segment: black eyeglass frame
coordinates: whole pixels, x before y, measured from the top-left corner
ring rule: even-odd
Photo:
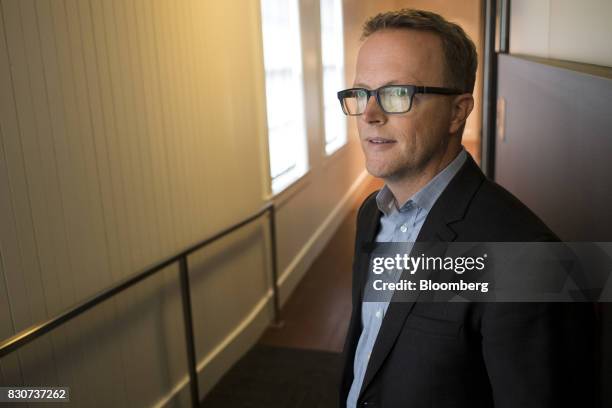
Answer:
[[[418,93],[427,94],[456,95],[461,94],[465,92],[452,88],[420,86],[412,85],[386,85],[373,90],[365,88],[351,88],[339,91],[337,94],[343,113],[348,116],[360,116],[364,112],[352,114],[346,111],[343,101],[349,92],[360,91],[366,92],[367,97],[366,102],[366,106],[371,96],[375,96],[378,104],[382,111],[387,114],[402,114],[410,111],[412,107],[414,95]],[[398,112],[387,112],[382,105],[379,94],[380,91],[387,88],[407,88],[410,100],[409,108],[407,110]]]

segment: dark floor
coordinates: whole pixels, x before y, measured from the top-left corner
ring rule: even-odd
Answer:
[[[297,408],[335,408],[338,404],[338,382],[341,362],[340,355],[350,316],[351,269],[355,231],[355,219],[358,206],[369,193],[380,187],[380,182],[372,179],[363,195],[342,222],[328,244],[309,269],[281,310],[281,318],[285,324],[280,328],[269,328],[262,336],[259,343],[254,347],[231,368],[202,402],[201,407]]]
[[[201,404],[203,408],[334,408],[338,406],[338,374],[340,367],[340,357],[339,353],[269,346],[259,344],[249,351],[220,381]]]

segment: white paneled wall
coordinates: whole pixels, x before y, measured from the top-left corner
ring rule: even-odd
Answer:
[[[189,0],[0,0],[0,335],[2,339],[54,315],[123,278],[173,254],[258,210],[267,192],[264,98],[257,1],[209,2]],[[177,268],[172,268],[109,301],[0,361],[0,383],[9,384],[70,386],[75,406],[127,407],[148,406],[160,401],[187,403],[185,384],[186,367]],[[269,272],[265,219],[217,244],[213,252],[191,258],[195,324],[199,362],[206,360],[256,309],[269,321],[269,310],[261,307],[268,300]],[[171,399],[173,389],[180,391],[176,400]]]
[[[608,0],[585,0],[581,1],[565,0],[513,0],[511,4],[510,25],[510,53],[519,54],[612,67],[612,47],[610,47],[610,38],[612,38],[612,27],[610,23],[612,16],[612,2]]]

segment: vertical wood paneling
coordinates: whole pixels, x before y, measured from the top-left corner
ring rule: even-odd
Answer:
[[[241,123],[231,119],[239,115],[248,106],[244,102],[249,100],[248,93],[252,85],[248,81],[243,75],[242,67],[233,61],[244,61],[245,49],[242,45],[245,37],[235,36],[229,44],[224,44],[222,37],[213,37],[219,47],[225,48],[225,52],[219,52],[219,58],[222,64],[222,74],[220,78],[223,85],[219,92],[224,120],[220,125],[228,128],[224,140],[224,152],[223,157],[231,157],[233,164],[227,174],[227,184],[232,185],[240,185],[242,170],[244,166],[240,159],[241,144],[248,147],[251,142],[243,140],[236,132],[241,127]],[[244,202],[240,199],[242,195],[240,189],[234,188],[220,188],[228,205],[230,213],[243,213]],[[241,6],[237,3],[233,3],[231,7],[216,8],[215,20],[217,21],[216,30],[220,29],[219,25],[223,22],[231,21],[233,15],[240,12]],[[222,162],[216,165],[222,166]]]
[[[101,87],[102,106],[105,120],[106,140],[108,147],[108,160],[111,166],[111,183],[113,188],[114,204],[117,220],[117,240],[110,244],[111,251],[115,251],[119,259],[118,269],[112,272],[115,279],[126,276],[134,271],[136,266],[132,251],[134,246],[135,226],[130,215],[125,179],[128,174],[126,160],[128,152],[121,148],[126,145],[126,133],[123,129],[126,115],[122,96],[122,91],[120,83],[119,65],[117,57],[117,42],[116,29],[114,25],[114,12],[112,3],[105,1],[90,1],[97,58],[97,64],[101,78]],[[120,381],[115,381],[115,391],[121,402],[120,406],[128,406],[127,385],[129,381],[129,372],[131,353],[130,342],[123,336],[116,336],[117,347],[114,351],[120,360],[121,368]],[[128,311],[130,305],[125,301],[127,297],[120,296],[115,300],[118,313],[122,315]],[[113,327],[120,328],[119,324]]]
[[[78,293],[94,293],[99,287],[105,283],[108,269],[108,256],[105,239],[102,200],[100,192],[100,177],[96,162],[96,153],[94,141],[96,129],[94,127],[88,91],[89,84],[86,75],[85,60],[80,18],[78,11],[78,0],[65,0],[65,15],[67,28],[69,53],[77,116],[74,131],[74,139],[79,143],[83,175],[81,182],[80,197],[83,201],[83,218],[78,220],[86,225],[85,233],[79,239],[84,242],[82,263],[77,266],[75,276]]]
[[[41,270],[48,272],[41,275],[42,284],[45,297],[45,307],[49,314],[57,313],[60,293],[58,283],[55,246],[53,234],[54,230],[50,220],[59,216],[61,212],[58,202],[55,156],[53,154],[53,139],[49,130],[50,124],[41,53],[34,3],[29,0],[19,2],[21,12],[24,40],[25,63],[28,69],[26,73],[29,79],[29,85],[31,96],[30,112],[22,112],[23,122],[31,120],[32,124],[24,125],[22,129],[31,133],[32,138],[29,146],[25,148],[26,154],[25,161],[32,164],[32,173],[28,175],[34,225]],[[26,90],[15,90],[21,92]]]
[[[59,75],[55,42],[55,35],[49,2],[35,2],[35,13],[40,45],[41,61],[45,85],[44,100],[47,105],[41,112],[46,115],[42,125],[43,161],[48,162],[45,172],[48,178],[46,192],[50,215],[48,219],[52,233],[52,249],[56,267],[55,276],[60,295],[57,304],[50,303],[48,307],[50,313],[54,314],[73,303],[75,298],[71,271],[70,256],[66,231],[66,215],[64,202],[66,198],[63,193],[67,191],[67,183],[70,179],[62,176],[67,174],[66,166],[70,165],[65,152],[66,148],[65,127],[62,92],[59,82]]]
[[[151,130],[150,114],[147,110],[147,98],[151,98],[146,89],[148,85],[144,82],[142,57],[140,48],[134,4],[134,0],[125,0],[123,3],[126,15],[127,31],[131,62],[132,74],[131,82],[134,86],[135,104],[137,124],[138,143],[139,147],[138,152],[141,158],[142,172],[142,180],[144,195],[143,208],[146,218],[145,228],[149,238],[143,242],[146,246],[149,260],[156,256],[160,252],[157,214],[155,212],[156,205],[152,187],[154,180],[152,176],[153,168],[151,158],[150,134]]]
[[[120,1],[103,1],[107,26],[108,44],[113,87],[116,91],[113,95],[116,108],[117,128],[117,136],[119,144],[120,160],[123,166],[123,171],[122,175],[125,183],[125,202],[128,209],[128,222],[130,234],[130,249],[133,269],[142,264],[144,259],[142,244],[144,216],[142,209],[142,186],[139,168],[139,158],[137,154],[138,145],[135,139],[136,135],[134,123],[132,87],[130,80],[130,64],[126,42],[125,23],[122,12],[123,8]]]
[[[11,336],[15,333],[14,325],[6,282],[6,272],[4,256],[0,250],[0,334],[1,338],[7,338]],[[0,384],[20,386],[24,385],[18,354],[14,353],[0,360]],[[7,173],[3,143],[2,127],[0,125],[0,216],[4,213],[10,192],[8,186]],[[3,29],[0,33],[0,41],[4,43]],[[5,219],[2,217],[0,220],[0,225],[8,225],[4,223]],[[0,239],[2,235],[0,232]]]
[[[163,147],[166,153],[167,161],[167,173],[171,182],[168,192],[173,212],[173,228],[175,232],[174,249],[182,248],[186,241],[185,224],[185,213],[180,205],[185,201],[181,194],[184,190],[183,182],[185,175],[178,156],[180,143],[179,121],[177,121],[175,115],[177,102],[173,64],[176,60],[169,54],[168,21],[165,4],[158,2],[151,2],[154,41],[156,52],[156,64],[159,80],[162,113],[161,117],[162,121],[164,138]]]
[[[172,105],[173,101],[169,70],[167,48],[163,21],[164,17],[161,11],[159,2],[151,2],[150,7],[150,19],[152,27],[152,37],[155,56],[154,65],[157,73],[159,90],[163,140],[161,146],[165,153],[166,163],[165,171],[169,180],[169,187],[166,192],[172,211],[172,236],[173,240],[171,248],[175,251],[179,249],[184,235],[183,230],[183,213],[178,193],[179,187],[177,181],[180,177],[175,165],[176,155],[176,143],[173,137],[175,126],[175,122],[172,115]]]
[[[195,71],[192,85],[196,112],[195,117],[197,127],[194,131],[196,150],[201,153],[196,157],[196,182],[199,188],[194,189],[197,195],[198,215],[194,221],[197,230],[202,231],[211,230],[211,217],[202,216],[202,214],[211,214],[210,202],[213,198],[209,196],[211,191],[209,179],[217,172],[210,164],[210,154],[204,154],[210,144],[206,141],[215,137],[211,130],[210,122],[211,112],[206,107],[206,100],[214,100],[216,94],[211,89],[206,87],[204,73],[208,71],[208,75],[212,75],[207,67],[207,58],[212,54],[204,52],[206,46],[202,18],[204,3],[196,1],[189,1],[189,23],[191,27],[191,38],[193,42],[191,55],[195,60]],[[195,25],[193,20],[198,21]]]
[[[10,61],[9,70],[3,69],[3,76],[7,74],[12,85],[3,87],[14,100],[2,105],[2,122],[7,130],[3,134],[5,145],[5,157],[7,165],[16,228],[18,249],[10,246],[21,259],[20,264],[6,272],[9,291],[14,281],[24,279],[16,285],[19,292],[21,285],[25,286],[25,298],[20,299],[12,297],[15,329],[20,330],[39,320],[47,317],[45,295],[41,275],[38,240],[44,239],[36,235],[35,223],[43,218],[46,212],[40,168],[39,146],[37,140],[30,83],[24,49],[25,44],[19,3],[15,1],[3,1],[2,6],[3,20],[8,54],[3,65]],[[20,355],[23,378],[26,383],[47,383],[58,380],[53,363],[35,370],[37,361],[53,361],[54,355],[50,340],[48,337]],[[38,200],[33,202],[31,195]],[[29,307],[29,314],[24,309]],[[14,277],[18,273],[22,277]]]
[[[195,231],[207,230],[209,216],[208,218],[202,214],[209,214],[206,198],[210,191],[207,187],[206,179],[215,173],[208,170],[206,165],[209,160],[207,150],[206,139],[215,137],[208,132],[206,119],[204,115],[205,107],[203,101],[214,100],[202,85],[202,78],[207,71],[206,66],[200,62],[205,53],[203,48],[198,48],[197,31],[193,25],[193,18],[200,20],[201,13],[194,15],[193,0],[183,2],[183,14],[181,19],[186,35],[186,54],[189,61],[189,84],[193,122],[192,143],[196,148],[192,150],[193,158],[193,184],[199,187],[193,189],[195,218],[198,222],[194,223]],[[196,241],[198,237],[196,232]]]
[[[160,255],[162,250],[169,247],[165,243],[170,235],[170,229],[160,220],[171,220],[171,214],[167,211],[162,214],[161,209],[164,205],[165,201],[162,191],[162,179],[166,166],[163,161],[164,153],[161,149],[162,128],[160,119],[161,113],[159,109],[159,94],[157,90],[158,81],[154,80],[152,70],[154,66],[154,61],[150,53],[145,32],[144,13],[140,4],[135,1],[131,1],[126,4],[128,15],[134,30],[132,34],[138,52],[136,61],[138,68],[138,77],[139,91],[141,95],[141,107],[144,111],[147,125],[144,143],[149,147],[151,151],[145,151],[149,169],[144,173],[151,197],[152,213],[155,221],[153,234],[151,238],[154,252]],[[135,390],[135,394],[149,397],[138,403],[149,405],[158,396],[146,390],[160,390],[156,392],[163,395],[162,390],[171,388],[172,384],[163,384],[166,372],[162,370],[159,376],[146,376],[140,379]],[[149,320],[149,327],[140,331],[140,335],[135,340],[137,345],[144,356],[153,356],[157,354],[164,354],[156,350],[155,343],[150,341],[147,334],[155,330],[156,320]],[[159,362],[148,358],[142,358],[139,370],[145,372],[159,369]],[[157,283],[149,287],[148,295],[142,295],[148,298],[153,298],[164,286],[160,280],[156,279]],[[159,307],[163,305],[163,302],[151,302]],[[168,336],[159,336],[159,340],[164,340]]]
[[[5,198],[12,199],[12,211],[16,230],[13,238],[18,247],[9,248],[10,253],[19,254],[21,258],[19,264],[10,265],[7,273],[9,282],[16,273],[23,277],[25,290],[22,294],[27,301],[27,313],[19,313],[22,308],[16,304],[15,311],[16,315],[15,330],[22,330],[35,319],[45,318],[46,314],[43,301],[43,291],[39,273],[39,266],[36,258],[37,252],[33,228],[32,213],[28,192],[28,169],[31,173],[33,164],[26,164],[24,150],[28,148],[32,149],[32,123],[24,119],[20,121],[18,115],[25,115],[31,105],[27,73],[15,68],[24,66],[23,39],[21,30],[19,4],[15,1],[2,1],[2,10],[7,49],[0,62],[3,66],[2,75],[3,82],[2,93],[2,117],[4,152],[10,186],[10,194]],[[34,255],[25,259],[21,257],[24,253]]]
[[[228,109],[228,119],[233,125],[230,135],[232,142],[229,153],[234,157],[235,169],[233,183],[240,185],[244,174],[257,174],[259,162],[250,159],[257,152],[260,145],[259,135],[267,136],[267,128],[259,128],[258,116],[265,118],[265,112],[258,109],[258,105],[254,102],[258,100],[259,96],[264,94],[263,71],[263,63],[261,59],[261,49],[252,45],[258,43],[260,34],[260,28],[258,24],[260,11],[258,2],[248,2],[248,5],[233,2],[233,9],[227,10],[224,17],[224,21],[230,21],[233,15],[246,12],[245,7],[253,17],[243,22],[243,30],[253,35],[237,35],[227,53],[228,68],[232,70],[227,80],[231,93],[229,94],[231,110]],[[247,208],[259,205],[257,199],[261,194],[261,185],[248,184],[242,188],[234,190],[235,194],[233,199],[236,203],[233,212],[246,216],[248,212]],[[250,111],[251,115],[245,117],[245,120],[237,121],[231,119],[241,115],[246,110]],[[243,62],[240,65],[232,62],[238,60]],[[251,135],[247,138],[243,138],[245,134]]]
[[[50,69],[57,70],[57,78],[49,77],[51,83],[55,84],[49,94],[54,134],[57,135],[56,152],[63,199],[65,222],[65,232],[68,245],[68,254],[67,259],[71,268],[64,269],[62,280],[69,283],[65,289],[64,294],[66,307],[76,302],[79,296],[75,277],[78,273],[78,268],[83,265],[84,241],[79,238],[87,233],[86,225],[81,222],[84,218],[84,212],[81,186],[85,184],[82,180],[84,173],[79,139],[76,133],[77,113],[69,46],[65,8],[62,1],[50,2],[51,21],[48,25],[55,34],[54,48],[56,54],[46,53],[48,58],[55,58],[56,67],[50,63]]]
[[[228,122],[225,109],[228,96],[226,87],[229,73],[225,61],[225,56],[224,38],[218,29],[220,24],[225,24],[221,19],[218,8],[210,8],[200,4],[201,14],[197,24],[204,44],[202,48],[205,75],[202,75],[203,87],[201,97],[203,109],[206,113],[206,125],[203,129],[202,136],[206,141],[206,150],[212,153],[206,155],[205,169],[209,175],[218,174],[218,177],[206,177],[208,204],[208,211],[220,216],[208,220],[207,229],[214,230],[221,227],[234,204],[228,196],[229,191],[238,187],[233,181],[231,176],[233,172],[232,168],[235,164],[233,155],[228,155],[225,148],[228,136],[223,130],[223,124]],[[229,7],[233,6],[229,3],[225,4]],[[225,46],[230,46],[229,40]],[[218,169],[224,169],[221,174]],[[215,197],[215,193],[220,195]]]
[[[115,214],[112,202],[112,191],[107,148],[105,138],[105,125],[101,106],[100,85],[100,75],[98,70],[92,33],[91,15],[88,2],[69,0],[71,15],[72,19],[78,22],[78,30],[73,35],[80,37],[78,41],[78,51],[74,57],[79,60],[79,69],[83,75],[76,76],[83,81],[81,91],[83,95],[82,100],[88,109],[85,117],[89,119],[83,125],[87,132],[82,134],[82,138],[86,143],[88,165],[88,175],[91,177],[89,187],[92,191],[92,207],[95,214],[96,224],[95,229],[96,237],[95,246],[101,250],[96,251],[96,274],[99,278],[98,285],[107,286],[112,282],[112,273],[117,267],[118,263],[114,252],[110,251],[110,241],[117,239]]]
[[[146,158],[147,143],[146,138],[146,120],[144,108],[144,96],[142,92],[142,76],[139,65],[136,32],[132,15],[131,1],[114,1],[114,9],[117,20],[117,25],[120,54],[120,61],[116,62],[126,67],[122,71],[122,81],[128,103],[126,107],[129,113],[126,118],[129,125],[129,132],[123,136],[130,141],[130,159],[137,165],[135,183],[137,194],[133,199],[137,204],[136,210],[139,215],[139,238],[137,244],[140,249],[141,257],[138,261],[138,265],[144,266],[149,258],[153,258],[154,222],[151,210],[152,205],[147,180],[147,175],[149,168]],[[150,342],[147,338],[148,332],[142,318],[134,323],[134,330],[129,331],[128,341],[129,359],[128,376],[129,380],[125,387],[130,406],[142,406],[146,393],[147,377],[140,374],[152,370],[150,363]],[[140,308],[150,290],[151,282],[149,281],[130,290],[132,297],[125,303],[126,311]]]
[[[109,144],[109,160],[112,164],[111,166],[115,199],[115,204],[118,220],[118,229],[120,233],[121,270],[120,276],[125,276],[133,271],[137,264],[135,253],[136,249],[137,238],[134,209],[130,201],[132,192],[131,176],[126,126],[126,110],[120,74],[120,66],[117,47],[118,40],[112,1],[92,1],[92,5],[97,41],[100,46],[96,48],[99,55],[99,65],[103,74],[108,72],[108,81],[106,86],[102,87],[105,108],[107,113],[106,117],[109,122],[107,129],[107,140]]]
[[[203,171],[203,164],[206,160],[205,155],[202,154],[202,142],[205,125],[202,120],[202,109],[200,101],[202,95],[199,84],[201,75],[199,75],[196,65],[196,60],[200,54],[199,50],[195,48],[195,32],[191,24],[192,12],[192,0],[181,2],[182,14],[180,20],[186,42],[186,55],[188,59],[188,83],[190,102],[192,126],[191,133],[191,145],[196,148],[190,149],[192,157],[192,185],[199,187],[192,189],[194,212],[193,225],[195,233],[194,240],[201,239],[197,232],[202,230],[202,225],[203,217],[200,215],[206,213],[204,208],[203,193],[207,190],[203,184],[203,180],[206,175]]]
[[[143,13],[138,6],[139,0],[131,0],[131,7],[132,19],[135,29],[134,35],[137,41],[138,51],[137,55],[140,69],[140,74],[143,97],[141,104],[145,111],[146,125],[146,149],[148,165],[147,181],[150,191],[150,202],[153,221],[152,225],[154,234],[151,238],[153,246],[154,256],[161,256],[165,248],[161,237],[166,236],[167,231],[163,229],[160,221],[164,216],[161,211],[161,206],[163,199],[160,193],[160,181],[161,169],[159,165],[160,159],[158,137],[160,132],[159,115],[154,104],[157,96],[153,93],[154,87],[154,81],[151,74],[151,65],[144,34]]]
[[[77,1],[77,8],[83,54],[83,60],[87,82],[87,93],[89,104],[96,168],[99,181],[98,185],[105,229],[104,242],[108,256],[108,263],[99,265],[100,269],[95,272],[103,278],[102,284],[105,288],[117,279],[120,266],[119,251],[114,243],[118,241],[117,224],[114,208],[112,182],[107,144],[104,114],[102,107],[102,101],[101,88],[108,88],[108,84],[104,83],[100,74],[96,51],[97,47],[94,41],[92,15],[89,3],[84,1]],[[119,406],[122,402],[123,395],[119,392],[115,392],[116,384],[116,378],[122,378],[123,369],[123,362],[120,354],[115,352],[100,340],[95,358],[88,361],[98,360],[98,364],[92,364],[95,368],[99,380],[95,382],[96,387],[91,394],[96,404],[108,406]],[[104,307],[100,307],[96,327],[111,327],[116,316],[115,303],[114,299],[107,302]],[[96,311],[90,312],[93,316]]]
[[[2,372],[0,379],[2,381],[1,384],[9,386],[24,386],[27,384],[24,379],[23,376],[19,357],[17,353],[14,353],[0,360],[0,369]]]
[[[146,121],[143,108],[144,102],[141,90],[141,75],[139,71],[137,49],[134,24],[129,13],[131,9],[131,1],[122,0],[115,3],[115,11],[119,19],[118,24],[120,31],[120,41],[124,43],[124,56],[121,63],[126,65],[127,69],[124,73],[124,85],[128,88],[129,110],[130,134],[125,136],[131,141],[131,148],[132,160],[136,157],[137,169],[136,188],[138,192],[136,199],[138,204],[137,209],[140,215],[140,232],[139,237],[148,237],[148,239],[139,239],[138,244],[141,248],[142,257],[139,262],[142,266],[152,255],[153,247],[151,242],[153,230],[152,226],[153,222],[147,222],[147,220],[152,221],[150,209],[150,199],[146,180],[147,166],[145,159],[146,145],[145,141]]]
[[[0,0],[0,308],[0,336],[6,337],[60,311],[255,211],[262,202],[261,126],[264,106],[260,73],[261,49],[252,50],[259,10],[247,0],[223,4],[185,0]],[[175,267],[113,299],[0,361],[0,381],[71,386],[74,406],[149,406],[169,392],[186,373],[178,279]],[[221,290],[201,304],[208,309],[195,324],[201,329],[209,318],[218,332],[199,331],[198,348],[208,351],[232,331],[266,292],[266,266],[262,259],[265,248],[261,235],[245,232],[216,246],[207,265],[217,267],[213,282]],[[216,313],[223,293],[239,301],[225,307],[224,316]],[[207,296],[215,288],[196,286],[193,297]],[[231,257],[231,263],[218,260],[215,251]],[[236,285],[242,278],[250,284]]]
[[[148,52],[147,65],[151,72],[151,86],[153,94],[152,101],[155,110],[154,121],[154,131],[158,152],[155,163],[159,176],[159,182],[155,183],[160,191],[161,197],[160,204],[163,208],[161,218],[164,225],[162,232],[164,243],[162,244],[166,252],[174,253],[177,244],[176,225],[174,218],[176,214],[174,199],[172,195],[172,175],[170,168],[167,142],[170,137],[165,115],[164,102],[161,85],[160,62],[157,45],[157,27],[153,11],[154,3],[145,0],[141,0],[139,13],[144,29],[143,36]]]
[[[58,4],[55,10],[56,27],[64,31],[62,40],[57,41],[63,55],[60,59],[64,65],[63,72],[65,83],[71,91],[67,94],[69,106],[65,108],[69,116],[67,132],[70,136],[71,160],[78,160],[78,170],[82,172],[77,182],[75,194],[78,200],[77,213],[73,215],[80,226],[79,234],[71,237],[71,241],[78,239],[82,253],[74,259],[73,272],[77,297],[94,293],[109,280],[108,248],[106,239],[104,206],[101,190],[101,177],[97,162],[96,139],[98,117],[93,114],[87,71],[85,50],[83,45],[82,22],[77,1],[65,1],[61,8]],[[102,353],[101,339],[97,336],[89,339],[88,344],[78,340],[86,333],[91,333],[106,320],[105,315],[106,309],[100,308],[89,314],[87,319],[79,319],[69,333],[69,344],[73,344],[72,350],[77,357],[77,381],[73,394],[77,405],[90,405],[99,394],[102,401],[107,402],[109,398],[96,391],[98,383],[88,382],[85,378],[100,375],[105,379],[109,374]]]
[[[10,309],[10,304],[7,290],[5,282],[5,269],[2,254],[0,251],[0,322],[3,322],[0,326],[0,338],[7,338],[15,333]],[[3,154],[2,144],[0,142],[0,154]],[[0,172],[4,169],[0,168]],[[2,163],[1,159],[0,163]]]
[[[183,232],[183,241],[179,244],[185,248],[193,239],[193,230],[191,221],[191,207],[189,179],[189,171],[186,151],[189,148],[187,144],[188,137],[187,130],[188,125],[184,83],[182,69],[183,61],[180,57],[179,50],[180,46],[176,28],[179,23],[176,19],[176,3],[164,0],[161,5],[164,14],[166,43],[168,58],[164,61],[170,64],[170,74],[169,83],[172,95],[172,111],[174,125],[171,139],[176,141],[177,153],[175,165],[180,168],[180,183],[179,198],[180,207],[176,210],[182,215],[181,228]]]
[[[142,1],[138,0],[133,3],[135,23],[137,30],[137,36],[139,47],[139,60],[141,61],[144,96],[144,103],[147,115],[147,144],[150,148],[150,168],[149,181],[152,191],[152,201],[156,226],[154,241],[154,252],[159,255],[167,250],[169,241],[170,233],[169,221],[172,215],[168,207],[164,191],[167,187],[167,180],[165,173],[164,153],[161,148],[162,128],[160,117],[158,82],[154,75],[155,62],[152,54],[146,26],[147,25],[146,16]]]
[[[186,131],[185,129],[186,141],[185,146],[196,146],[195,142],[197,129],[197,121],[196,116],[200,113],[196,110],[195,101],[196,95],[195,95],[193,82],[195,77],[192,68],[192,54],[194,51],[191,45],[191,41],[188,21],[185,17],[184,12],[185,6],[189,1],[185,1],[180,3],[173,2],[173,7],[175,14],[175,21],[177,40],[177,47],[182,64],[180,77],[182,81],[183,96],[185,108]],[[185,152],[187,168],[189,169],[187,179],[189,187],[188,191],[189,215],[190,220],[194,219],[200,216],[194,187],[198,185],[198,159],[205,159],[195,148],[187,148]],[[194,223],[190,223],[191,231],[191,243],[196,242],[200,237]]]
[[[65,3],[61,1],[51,2],[52,27],[55,34],[55,45],[58,75],[58,88],[53,94],[52,106],[56,107],[53,115],[58,137],[57,151],[60,179],[65,181],[62,190],[64,196],[65,226],[68,243],[70,268],[64,270],[63,280],[70,283],[70,289],[65,293],[67,306],[75,303],[81,295],[82,286],[78,278],[87,265],[86,256],[87,234],[89,230],[86,212],[86,200],[84,187],[88,184],[85,180],[85,166],[83,162],[79,128],[79,116],[73,75],[72,56]],[[83,389],[82,362],[85,355],[84,346],[77,344],[71,350],[69,358],[74,358],[73,369],[74,374],[70,386],[76,389]],[[84,329],[80,324],[74,323],[61,330],[67,337],[67,341],[70,345]],[[77,405],[81,400],[81,393],[75,393],[71,398]]]
[[[145,219],[150,222],[144,226],[147,238],[142,243],[146,252],[153,254],[160,246],[155,244],[159,239],[156,229],[157,223],[152,194],[152,184],[155,180],[151,178],[152,165],[150,158],[150,113],[146,111],[150,106],[145,100],[151,98],[146,89],[150,86],[145,81],[141,60],[141,55],[135,11],[133,0],[115,3],[116,7],[121,6],[121,10],[116,9],[116,12],[123,13],[125,26],[123,30],[128,47],[130,59],[131,76],[130,80],[134,97],[134,102],[136,125],[136,137],[140,146],[139,154],[141,158],[142,171],[141,175],[142,191],[146,198],[143,203],[142,211],[147,215]],[[160,376],[143,376],[138,374],[158,370],[158,362],[151,358],[156,355],[155,345],[150,336],[155,326],[155,322],[151,320],[151,316],[147,315],[136,323],[136,330],[132,330],[132,334],[130,338],[132,359],[138,362],[131,369],[134,374],[127,385],[127,391],[130,398],[130,404],[137,405],[148,404],[154,395],[151,390],[161,389],[155,382]],[[152,301],[158,288],[158,278],[154,278],[131,290],[137,294],[133,301],[129,303],[132,308],[138,308],[146,306],[153,306],[157,303]]]
[[[130,235],[132,266],[126,274],[133,273],[144,263],[146,258],[144,237],[148,236],[144,225],[146,219],[143,207],[144,197],[141,172],[140,159],[135,120],[134,103],[131,64],[129,53],[124,7],[121,1],[102,1],[105,17],[110,70],[114,92],[113,93],[117,123],[117,137],[120,152],[119,159],[123,168],[122,175],[125,181],[126,190],[124,191],[129,217],[126,221],[129,226]],[[135,365],[131,363],[132,359],[137,359],[138,353],[138,344],[133,330],[129,330],[122,339],[121,350],[123,356],[126,381],[125,385],[127,406],[135,406],[133,383],[139,381],[139,374]],[[130,296],[121,296],[119,300],[123,312],[127,313],[135,307],[137,298],[141,298],[142,288],[138,287],[130,290]]]
[[[54,191],[48,191],[50,204],[57,194],[58,203],[53,204],[53,214],[48,220],[53,231],[53,238],[55,257],[57,265],[57,282],[60,292],[60,302],[55,305],[50,305],[50,312],[55,313],[73,304],[77,300],[72,271],[72,266],[67,225],[71,216],[65,212],[71,207],[66,205],[66,201],[70,200],[75,192],[73,181],[74,167],[70,158],[69,143],[66,137],[66,128],[64,108],[64,100],[57,56],[55,30],[51,8],[49,2],[35,2],[35,12],[41,44],[40,46],[45,78],[49,120],[45,138],[52,142],[52,147],[43,150],[52,154],[46,154],[48,160],[55,160],[55,176],[58,180]],[[73,386],[77,384],[78,372],[76,359],[74,353],[66,353],[67,342],[67,338],[75,338],[78,334],[78,327],[73,326],[52,334],[53,342],[57,350],[56,359],[58,378],[58,383]]]
[[[2,258],[2,282],[7,284],[7,302],[9,302],[8,292],[8,287],[11,287],[11,297],[23,299],[27,298],[25,282],[21,273],[22,269],[19,246],[18,247],[15,214],[13,209],[12,194],[7,148],[12,150],[16,148],[4,134],[12,131],[16,132],[17,128],[14,116],[13,90],[11,80],[8,55],[5,45],[4,15],[0,2],[0,31],[2,35],[0,43],[0,185],[0,226],[0,254]],[[15,323],[16,317],[25,320],[31,319],[27,301],[19,304],[15,303],[10,315],[0,321],[2,333],[14,334],[17,330]],[[7,314],[11,306],[10,302],[4,310]],[[14,271],[10,275],[7,271]]]
[[[42,31],[35,2],[30,0],[20,2],[25,48],[33,106],[33,115],[39,147],[38,162],[40,166],[40,177],[36,177],[44,184],[39,187],[41,196],[31,193],[32,201],[45,205],[45,212],[35,218],[35,230],[38,237],[39,254],[46,305],[49,316],[57,314],[67,305],[63,302],[62,273],[66,263],[60,257],[65,256],[67,250],[64,229],[64,221],[61,192],[58,176],[54,129],[52,125],[46,66],[43,56]],[[61,350],[65,348],[65,336],[60,333],[54,333],[49,337],[53,344],[53,354],[35,362],[31,370],[39,370],[39,366],[53,367],[57,376],[57,384],[71,384],[74,377],[71,368],[65,369],[61,361],[64,357]]]
[[[194,90],[194,85],[195,77],[192,67],[192,55],[194,51],[191,43],[192,39],[188,31],[189,27],[188,21],[184,13],[185,6],[189,1],[184,1],[179,3],[173,2],[173,8],[176,13],[175,17],[177,32],[177,47],[180,53],[181,67],[181,76],[183,93],[182,98],[185,103],[184,110],[186,125],[185,135],[188,137],[185,146],[190,147],[185,150],[187,168],[191,170],[187,172],[188,176],[187,182],[188,186],[189,220],[193,220],[199,217],[196,189],[198,184],[198,154],[202,158],[199,152],[192,147],[196,145],[195,141],[197,137],[197,117],[199,113],[196,109],[195,101],[196,97]],[[201,237],[195,227],[196,223],[190,223],[190,227],[191,235],[190,240],[192,244]]]

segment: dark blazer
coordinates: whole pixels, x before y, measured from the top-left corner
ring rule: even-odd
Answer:
[[[455,408],[506,407],[511,408],[596,407],[597,394],[595,359],[596,321],[592,303],[451,303],[391,302],[384,318],[370,358],[358,401],[360,407]],[[427,242],[443,241],[490,242],[557,241],[557,237],[546,225],[513,195],[485,177],[469,154],[468,159],[433,206],[416,240]],[[361,205],[357,218],[357,230],[353,265],[352,314],[343,353],[344,363],[340,389],[340,406],[344,407],[353,379],[354,355],[361,331],[361,305],[369,258],[363,248],[375,240],[381,216],[373,193]]]

